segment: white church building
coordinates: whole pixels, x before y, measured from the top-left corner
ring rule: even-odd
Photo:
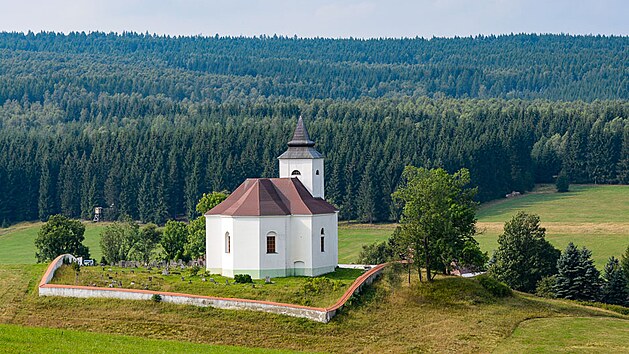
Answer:
[[[292,139],[288,144],[288,150],[278,157],[280,178],[251,178],[246,180],[224,201],[206,213],[206,263],[208,272],[231,277],[237,274],[249,274],[255,279],[290,276],[315,276],[334,271],[338,263],[338,210],[324,199],[324,158],[314,147],[315,143],[310,138],[300,116]]]

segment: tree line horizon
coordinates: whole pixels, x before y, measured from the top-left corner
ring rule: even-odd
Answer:
[[[629,184],[629,118],[628,37],[529,35],[430,40],[346,40],[269,38],[265,39],[196,37],[168,38],[128,34],[38,34],[0,33],[0,90],[0,223],[5,226],[16,222],[46,218],[54,214],[91,219],[94,206],[115,206],[114,215],[161,224],[174,217],[196,218],[195,205],[203,193],[235,189],[246,177],[277,177],[277,156],[285,150],[299,115],[303,116],[318,150],[325,154],[326,198],[340,208],[340,219],[372,222],[398,220],[401,210],[391,199],[405,166],[440,167],[451,173],[462,168],[469,168],[472,185],[478,187],[477,201],[497,199],[512,191],[528,191],[537,183],[553,183],[562,172],[574,183]]]

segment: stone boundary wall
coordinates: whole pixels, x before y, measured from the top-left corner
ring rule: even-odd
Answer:
[[[265,301],[233,298],[225,298],[169,292],[144,290],[125,289],[49,284],[55,272],[63,263],[64,259],[75,260],[74,255],[64,254],[53,260],[47,269],[39,285],[39,296],[53,296],[87,298],[107,298],[141,300],[150,300],[156,294],[161,296],[163,302],[206,307],[209,306],[222,309],[254,310],[310,319],[317,322],[328,323],[353,295],[361,291],[364,286],[372,283],[381,273],[386,264],[377,265],[363,274],[354,281],[349,288],[335,304],[327,308],[321,308]]]

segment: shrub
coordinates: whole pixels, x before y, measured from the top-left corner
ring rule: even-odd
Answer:
[[[486,274],[484,274],[477,277],[476,278],[480,285],[484,288],[495,297],[507,297],[512,295],[512,290],[505,284],[500,282],[494,278]]]
[[[556,275],[551,275],[553,276],[548,276],[543,278],[537,283],[536,290],[535,294],[540,297],[549,298],[556,298],[556,289],[555,291],[557,281],[556,280]]]
[[[302,287],[304,293],[309,294],[319,294],[337,290],[342,285],[342,281],[334,281],[328,278],[324,277],[316,277],[314,278],[307,278],[304,283]]]
[[[250,275],[248,274],[236,274],[234,277],[234,279],[235,283],[244,284],[249,283],[253,283],[253,281]]]
[[[358,258],[358,262],[364,264],[379,264],[387,262],[391,256],[391,251],[387,244],[387,241],[383,241],[381,242],[377,242],[367,245],[363,245],[362,249],[359,254]]]
[[[402,281],[401,274],[404,270],[404,266],[400,263],[394,262],[385,267],[383,274],[390,286],[394,288],[399,287]]]
[[[73,262],[71,263],[71,267],[74,272],[78,274],[80,272],[81,268],[80,264],[79,264],[77,260],[77,262]]]
[[[107,259],[103,256],[102,255],[100,262],[101,265],[108,265]]]
[[[192,276],[196,276],[199,272],[201,270],[200,266],[196,265],[195,265],[190,268],[190,273]]]
[[[156,303],[160,303],[162,300],[162,299],[161,295],[157,294],[154,294],[151,298],[152,301]]]

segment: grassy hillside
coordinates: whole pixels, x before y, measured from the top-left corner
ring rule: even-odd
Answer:
[[[512,215],[522,210],[540,215],[543,222],[573,223],[629,223],[629,186],[619,185],[571,185],[568,193],[556,193],[554,187],[549,185],[541,185],[534,192],[517,197],[486,203],[480,207],[477,215],[479,222],[504,222],[510,219]]]
[[[25,264],[36,263],[34,242],[36,238],[42,223],[39,222],[35,223],[21,223],[5,229],[0,229],[0,264]],[[92,258],[100,259],[102,255],[99,244],[100,234],[107,225],[107,223],[100,223],[84,222],[86,228],[84,244],[89,247]]]
[[[564,249],[570,241],[580,246],[585,246],[591,250],[597,265],[600,269],[611,255],[619,257],[629,244],[629,186],[588,185],[571,186],[571,191],[567,193],[555,193],[553,186],[542,186],[531,193],[519,197],[492,202],[481,206],[478,213],[478,229],[482,232],[477,237],[482,249],[491,252],[496,248],[498,235],[503,231],[504,223],[520,210],[539,215],[543,226],[547,229],[547,239],[557,248]]]
[[[157,339],[259,348],[353,353],[360,352],[406,352],[429,351],[466,353],[471,352],[490,352],[499,346],[521,322],[534,318],[576,317],[580,318],[601,317],[618,318],[611,330],[622,334],[629,326],[627,317],[597,309],[584,307],[567,301],[549,300],[518,294],[509,298],[495,298],[473,279],[453,278],[440,278],[431,285],[418,285],[414,275],[412,285],[403,283],[398,287],[391,287],[386,277],[369,287],[359,300],[355,301],[329,324],[315,323],[307,320],[257,312],[225,310],[140,301],[124,301],[105,299],[39,298],[35,287],[45,268],[43,265],[0,265],[0,323],[29,327],[49,327]],[[72,333],[60,339],[59,332],[42,330],[41,334],[46,335],[51,345],[65,351],[63,341],[81,341],[83,334]],[[8,335],[0,336],[0,344],[24,345],[13,341],[23,339],[30,329],[26,328],[21,335],[18,329],[12,329]],[[105,337],[103,341],[115,343],[120,352],[133,351],[125,348],[127,339]],[[590,337],[605,346],[605,338]],[[42,344],[40,339],[34,339],[34,348]],[[163,348],[171,348],[171,344],[165,343]],[[85,341],[87,349],[93,342]],[[513,343],[514,348],[520,348],[518,343]],[[149,348],[156,344],[148,343]]]
[[[362,246],[368,244],[386,239],[391,236],[395,227],[395,224],[380,224],[376,225],[362,224],[352,224],[344,223],[339,225],[339,263],[356,263],[359,253],[362,249]]]
[[[497,246],[498,235],[503,231],[504,223],[521,210],[539,215],[543,225],[547,230],[547,239],[557,248],[564,249],[569,242],[589,248],[597,265],[601,268],[611,255],[619,257],[629,244],[629,186],[589,185],[581,185],[571,186],[571,191],[567,193],[556,193],[553,186],[545,185],[537,188],[534,192],[515,198],[499,200],[481,205],[477,214],[479,235],[477,237],[482,249],[491,253]],[[395,225],[369,225],[352,224],[339,226],[339,262],[355,262],[362,245],[387,239],[392,233]]]

